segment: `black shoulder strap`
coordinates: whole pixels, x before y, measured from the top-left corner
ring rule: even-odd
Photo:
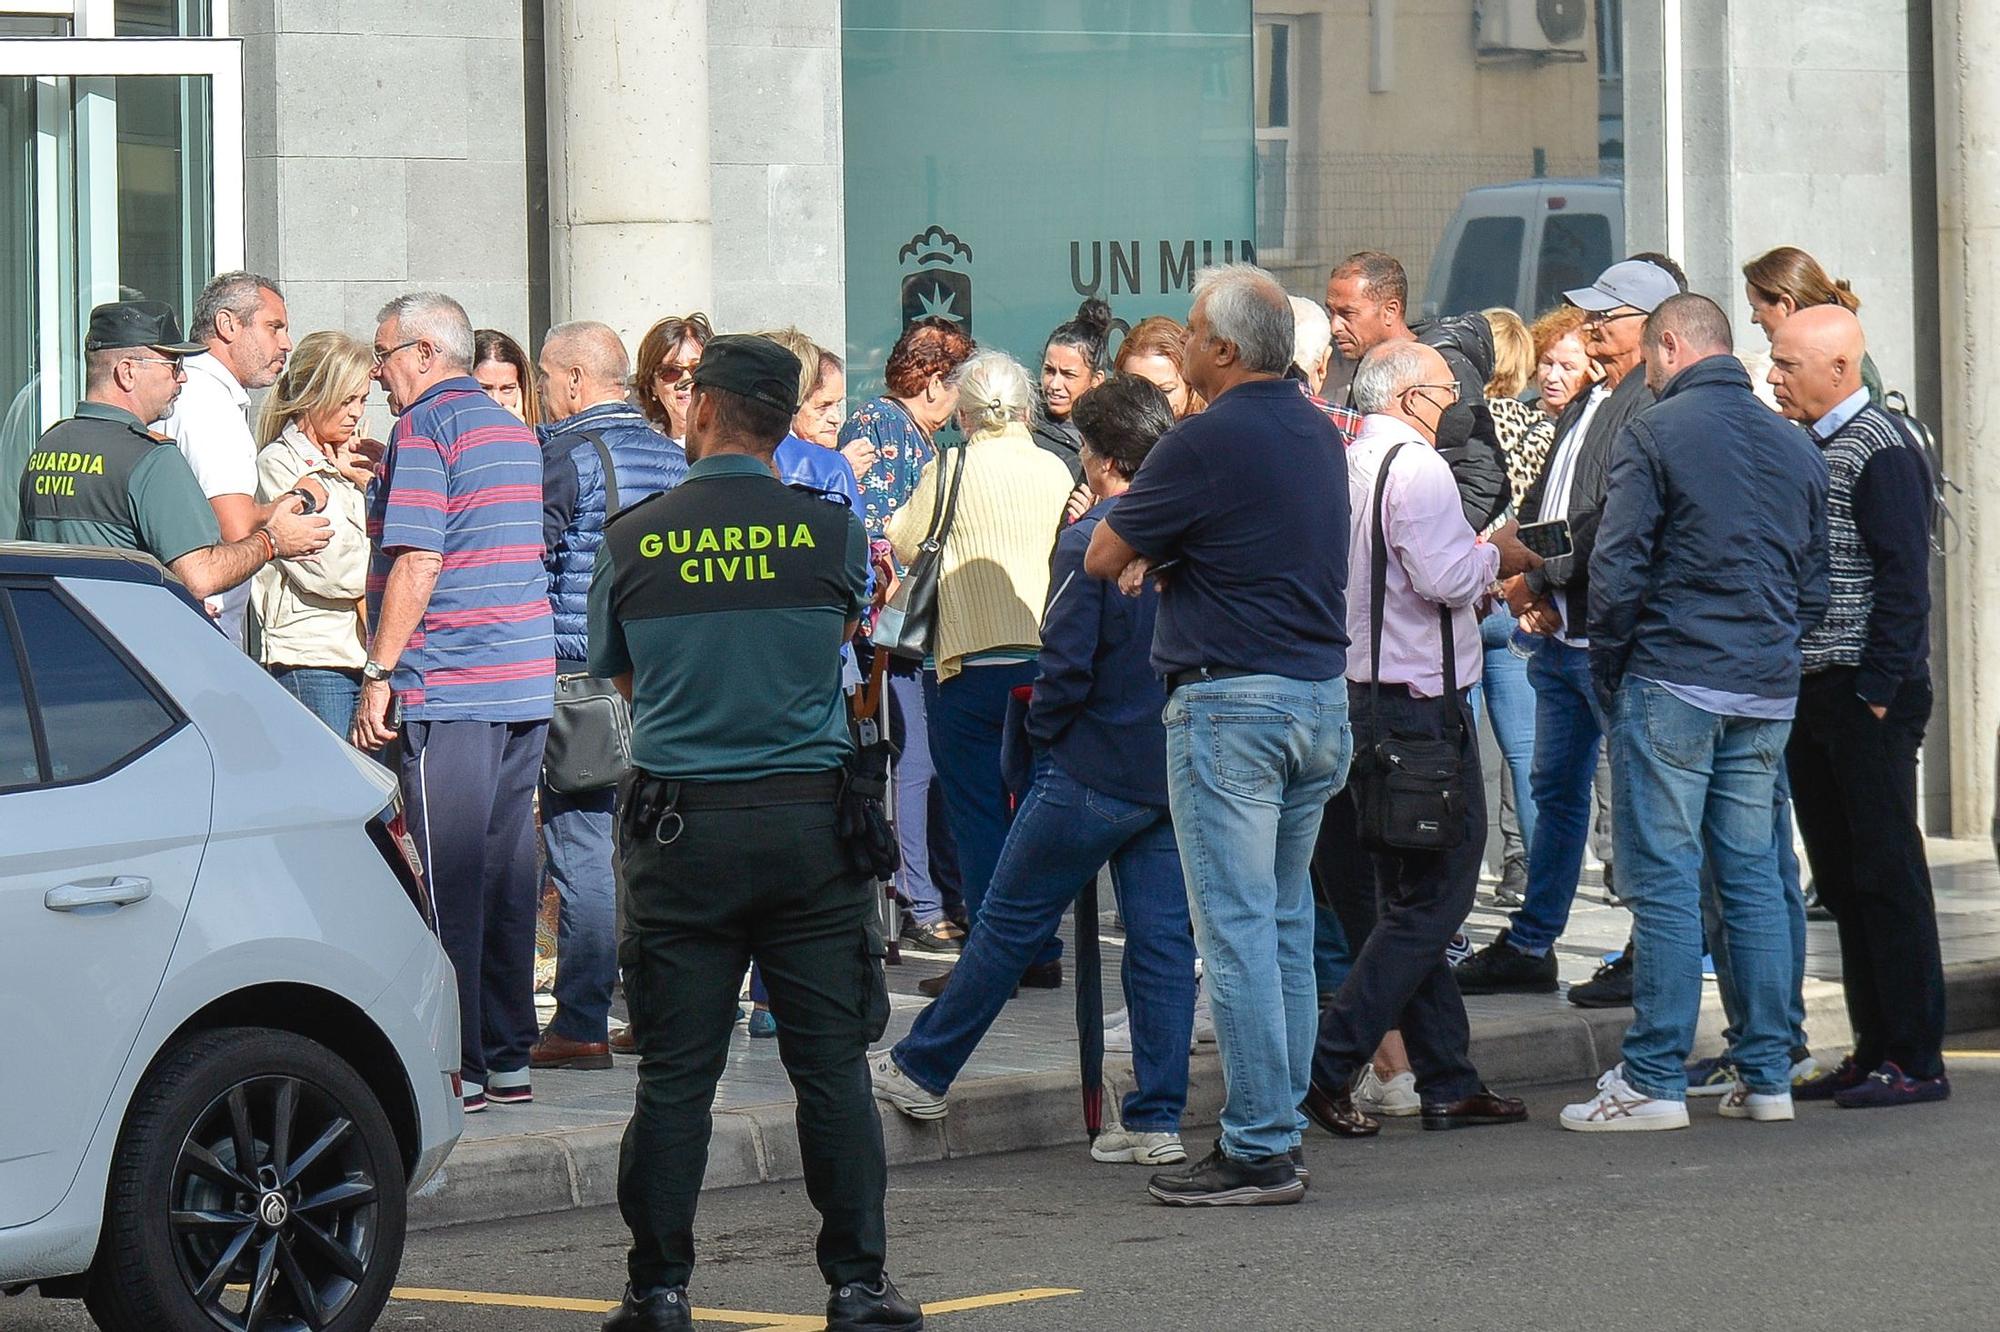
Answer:
[[[1371,529],[1370,701],[1372,710],[1379,696],[1381,649],[1383,630],[1383,605],[1386,592],[1387,552],[1383,513],[1386,484],[1393,461],[1409,441],[1403,441],[1392,447],[1385,456],[1379,470],[1372,500]],[[1452,735],[1456,736],[1463,721],[1455,700],[1458,692],[1451,607],[1439,604],[1443,678]]]
[[[948,536],[954,521],[957,502],[962,485],[962,476],[969,444],[962,443],[939,454],[937,474],[940,488],[935,501],[931,525],[924,542],[924,546],[941,548]],[[945,453],[956,453],[956,465],[947,484]]]
[[[579,433],[593,445],[602,466],[606,499],[605,508],[606,520],[620,511],[621,507],[615,468],[611,452],[600,431],[588,430]]]

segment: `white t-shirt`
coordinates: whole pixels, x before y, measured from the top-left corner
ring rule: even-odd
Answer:
[[[225,364],[209,352],[185,359],[188,376],[171,412],[154,427],[175,440],[206,496],[235,495],[254,496],[257,488],[256,447],[246,416],[250,398]]]
[[[1612,392],[1610,387],[1600,384],[1591,389],[1586,404],[1575,425],[1557,444],[1555,456],[1551,462],[1546,497],[1538,516],[1545,520],[1569,517],[1577,461],[1592,421],[1602,402]],[[1571,647],[1588,648],[1588,638],[1566,623],[1554,636]]]

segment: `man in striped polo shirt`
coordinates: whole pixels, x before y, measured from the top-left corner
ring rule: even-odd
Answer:
[[[403,737],[400,773],[406,810],[436,901],[440,937],[457,971],[464,1109],[532,1100],[528,1061],[538,1032],[533,1005],[534,922],[539,871],[533,812],[554,688],[553,626],[542,557],[542,456],[533,430],[487,398],[473,378],[474,332],[462,306],[445,295],[418,292],[392,300],[378,315],[374,370],[397,417],[381,476],[369,491],[368,522],[375,553],[369,584],[371,643],[352,735],[355,745],[372,752],[395,738],[398,704]]]

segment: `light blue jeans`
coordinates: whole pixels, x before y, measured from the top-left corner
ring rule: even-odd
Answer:
[[[1345,780],[1352,751],[1344,679],[1316,682],[1259,675],[1188,684],[1171,693],[1165,709],[1169,795],[1196,939],[1206,970],[1227,1094],[1221,1115],[1222,1149],[1231,1159],[1252,1160],[1284,1154],[1299,1140],[1318,1022],[1310,861],[1326,800]]]
[[[1659,1099],[1682,1100],[1686,1093],[1685,1063],[1694,1040],[1702,988],[1701,874],[1706,858],[1720,906],[1744,1023],[1733,1054],[1739,1075],[1755,1092],[1776,1093],[1790,1090],[1790,943],[1773,833],[1774,784],[1791,723],[1722,716],[1691,706],[1652,681],[1629,676],[1617,694],[1612,727],[1615,820],[1621,837],[1619,887],[1635,918],[1634,1017],[1622,1045],[1627,1080],[1635,1089]]]
[[[1790,790],[1785,765],[1781,758],[1775,784],[1773,833],[1780,880],[1783,888],[1791,954],[1791,991],[1787,1009],[1794,1057],[1809,1048],[1802,990],[1805,974],[1807,933],[1799,857],[1793,842],[1793,825]],[[1723,1035],[1726,1050],[1732,1047],[1741,1034],[1741,1004],[1737,994],[1726,934],[1722,927],[1721,904],[1714,888],[1713,876],[1703,869],[1703,924],[1708,949],[1713,957],[1720,996],[1728,1024]]]

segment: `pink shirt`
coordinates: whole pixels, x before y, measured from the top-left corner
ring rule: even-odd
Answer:
[[[1347,613],[1350,642],[1346,678],[1353,683],[1372,680],[1369,646],[1372,609],[1371,552],[1374,487],[1384,457],[1399,442],[1408,441],[1391,468],[1383,503],[1387,559],[1381,677],[1384,684],[1403,684],[1422,697],[1439,697],[1444,691],[1438,605],[1452,605],[1457,684],[1463,690],[1481,679],[1483,655],[1478,616],[1474,607],[1498,574],[1499,550],[1478,539],[1468,524],[1450,468],[1434,447],[1406,423],[1386,415],[1368,415],[1346,451],[1351,521]]]

